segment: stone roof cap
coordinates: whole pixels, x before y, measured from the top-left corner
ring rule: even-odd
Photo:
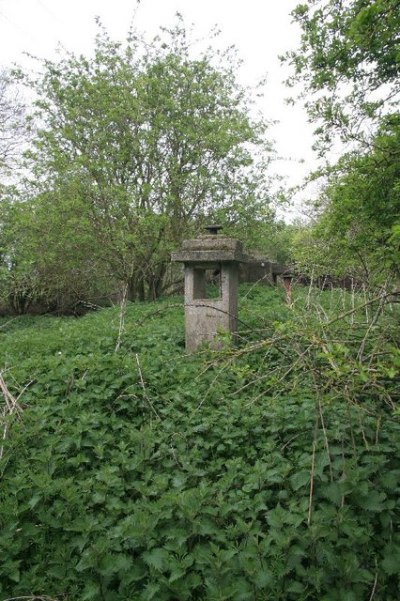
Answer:
[[[183,262],[230,262],[235,261],[242,262],[246,261],[246,257],[243,253],[243,247],[241,241],[221,235],[205,235],[195,239],[185,240],[182,245],[181,249],[172,253],[171,257],[172,261]]]

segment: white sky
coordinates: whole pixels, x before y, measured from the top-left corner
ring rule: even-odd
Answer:
[[[275,170],[287,177],[291,186],[300,183],[305,174],[316,165],[311,148],[313,127],[307,123],[306,115],[300,106],[292,107],[285,105],[284,100],[290,92],[282,83],[289,72],[279,64],[278,55],[296,46],[299,39],[298,27],[291,23],[290,12],[300,0],[141,0],[139,4],[134,0],[0,0],[0,64],[6,66],[16,62],[26,68],[30,67],[30,61],[24,56],[24,51],[42,58],[57,58],[56,50],[59,45],[70,51],[87,54],[91,52],[96,31],[95,16],[100,16],[103,24],[113,39],[124,40],[132,22],[140,31],[147,32],[151,36],[156,34],[160,26],[172,25],[175,13],[179,10],[188,25],[194,24],[196,34],[205,35],[215,24],[222,30],[221,40],[224,45],[235,45],[244,64],[240,76],[241,83],[253,85],[267,74],[267,84],[265,98],[261,99],[259,106],[266,118],[280,121],[270,132],[275,140],[278,154],[287,158],[275,165]]]

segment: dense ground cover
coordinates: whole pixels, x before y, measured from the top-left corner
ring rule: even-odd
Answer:
[[[398,601],[400,560],[399,510],[400,506],[400,422],[396,407],[400,363],[397,309],[342,291],[312,292],[296,288],[293,308],[284,306],[282,290],[251,287],[241,289],[240,336],[236,347],[216,354],[206,349],[193,356],[185,355],[182,300],[178,298],[152,303],[127,305],[123,329],[117,306],[82,318],[26,317],[0,320],[0,363],[4,389],[19,403],[20,415],[14,414],[2,447],[0,502],[0,600],[23,595],[48,595],[61,601],[204,600]]]

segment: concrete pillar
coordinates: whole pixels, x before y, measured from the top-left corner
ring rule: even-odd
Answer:
[[[208,234],[197,239],[184,241],[183,245],[181,250],[172,254],[172,261],[183,262],[185,278],[185,317],[186,349],[190,352],[195,351],[201,343],[208,342],[215,348],[221,345],[216,338],[219,332],[227,332],[233,336],[237,329],[239,263],[245,260],[240,241],[215,234]],[[215,276],[219,281],[217,285],[217,296],[210,297],[207,293],[208,274]]]
[[[292,304],[292,283],[294,276],[291,274],[286,273],[281,276],[282,278],[283,288],[284,286],[286,297],[286,302],[291,308]]]

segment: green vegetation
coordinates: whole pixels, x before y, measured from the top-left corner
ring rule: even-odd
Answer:
[[[296,51],[287,53],[286,58],[294,68],[293,75],[288,83],[293,86],[300,77],[305,85],[304,95],[311,118],[318,124],[319,146],[322,151],[331,149],[332,135],[339,135],[343,140],[369,144],[371,132],[366,125],[378,124],[383,116],[397,111],[399,102],[400,42],[398,33],[400,29],[400,12],[397,0],[305,0],[291,13],[301,28],[301,44]]]
[[[250,92],[239,85],[237,79],[238,62],[231,52],[219,52],[211,47],[196,51],[181,19],[177,18],[176,26],[148,43],[134,30],[124,43],[112,41],[100,25],[93,56],[64,55],[58,62],[40,61],[40,74],[36,78],[20,73],[20,80],[35,92],[36,100],[29,114],[31,138],[24,155],[25,178],[18,178],[13,187],[6,187],[0,196],[0,303],[8,304],[16,312],[23,313],[34,303],[39,303],[42,310],[68,307],[81,300],[99,303],[126,290],[129,300],[155,299],[172,289],[177,275],[170,269],[170,253],[185,239],[216,219],[235,233],[253,232],[253,238],[268,252],[280,237],[271,202],[268,167],[273,153],[267,135],[268,124],[263,118],[255,118]]]
[[[276,220],[270,194],[270,148],[265,120],[255,118],[250,96],[236,81],[238,64],[231,54],[208,49],[197,54],[179,16],[175,27],[148,43],[134,30],[123,45],[112,41],[100,26],[93,57],[66,55],[57,62],[43,61],[37,79],[15,74],[36,92],[35,111],[30,111],[17,99],[9,72],[0,72],[0,310],[15,316],[0,318],[0,598],[71,601],[398,601],[400,588],[399,283],[400,196],[399,129],[399,0],[305,0],[293,13],[303,33],[299,49],[285,57],[293,66],[293,83],[303,80],[307,109],[317,128],[317,145],[322,157],[337,136],[348,145],[344,156],[315,175],[327,178],[311,224],[288,226]],[[183,284],[180,272],[170,264],[170,252],[209,221],[222,223],[226,234],[239,236],[248,247],[279,261],[295,260],[300,271],[309,275],[310,287],[295,287],[293,305],[285,305],[283,289],[249,286],[241,288],[239,336],[233,348],[221,331],[222,351],[203,349],[191,356],[185,354],[182,298],[169,297]],[[109,307],[81,318],[16,316],[32,309],[56,313],[79,305]],[[317,275],[351,276],[351,290],[320,291],[312,285]],[[24,142],[23,161],[16,150]],[[135,305],[128,300],[153,300]]]
[[[316,273],[336,273],[352,275],[366,282],[383,285],[387,279],[399,278],[400,163],[398,150],[400,134],[399,106],[400,96],[400,13],[398,0],[306,0],[296,8],[293,14],[295,21],[300,25],[302,35],[300,47],[285,57],[294,69],[291,84],[301,81],[304,86],[302,94],[311,120],[316,126],[316,145],[321,155],[338,150],[337,139],[345,143],[345,153],[337,163],[321,170],[315,177],[325,176],[322,193],[315,204],[315,219],[311,226],[296,237],[294,255],[300,265]]]
[[[218,353],[207,350],[187,357],[184,350],[183,309],[179,298],[144,304],[128,304],[122,330],[118,308],[107,309],[81,318],[22,317],[0,321],[0,360],[4,385],[21,408],[11,421],[3,447],[0,522],[0,598],[36,594],[63,600],[226,600],[397,601],[399,588],[400,540],[398,531],[400,479],[400,425],[397,407],[399,364],[397,306],[338,290],[322,292],[295,287],[293,308],[284,305],[283,290],[250,286],[241,289],[241,331],[237,346]]]

